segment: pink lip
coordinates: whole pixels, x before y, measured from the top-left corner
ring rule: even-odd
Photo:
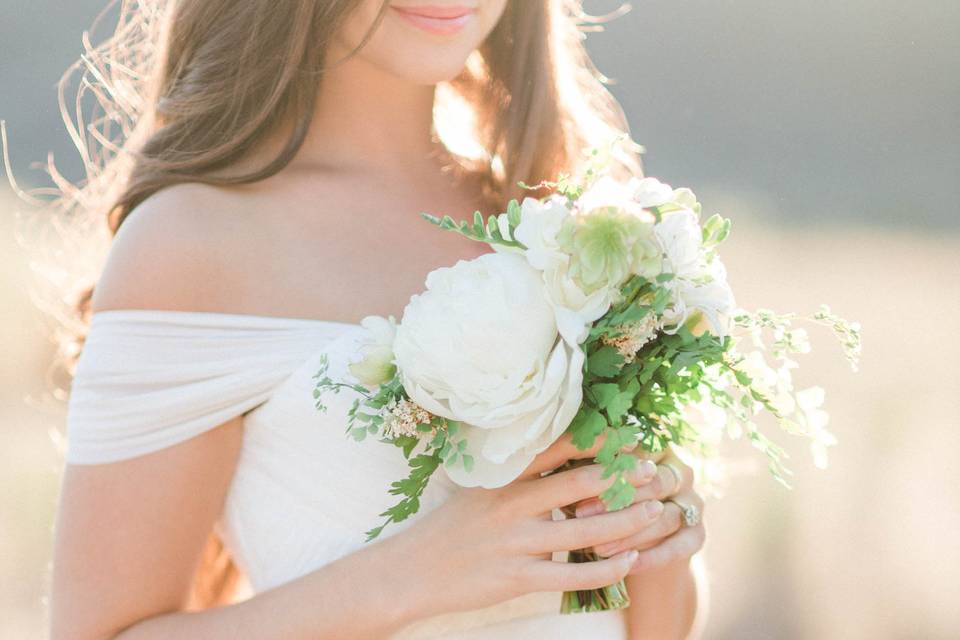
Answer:
[[[475,12],[474,8],[463,6],[452,6],[420,5],[408,7],[390,6],[398,15],[412,25],[430,33],[441,35],[450,35],[458,32],[464,28]]]

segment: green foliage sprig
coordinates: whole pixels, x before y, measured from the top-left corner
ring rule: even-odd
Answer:
[[[506,213],[497,215],[491,215],[485,219],[481,212],[475,211],[472,223],[465,221],[458,222],[448,215],[440,217],[424,212],[420,215],[429,222],[444,230],[450,230],[458,233],[470,239],[492,245],[499,245],[521,249],[525,248],[523,244],[513,238],[513,231],[520,224],[521,218],[520,204],[515,200],[511,200]]]
[[[459,430],[459,423],[432,414],[430,422],[416,426],[420,435],[391,435],[384,432],[385,415],[393,405],[402,400],[409,400],[398,374],[372,391],[362,385],[335,381],[328,375],[329,361],[325,353],[319,360],[319,368],[313,377],[315,384],[313,394],[317,411],[325,412],[327,408],[322,399],[327,391],[336,394],[347,388],[357,394],[347,413],[346,431],[358,442],[370,436],[379,437],[382,441],[400,448],[408,465],[408,476],[391,484],[388,494],[401,497],[398,502],[379,514],[384,520],[380,525],[366,532],[366,542],[376,539],[388,524],[402,522],[419,510],[421,497],[432,475],[442,465],[462,464],[469,472],[473,465],[473,459],[466,451],[467,441],[455,438]]]

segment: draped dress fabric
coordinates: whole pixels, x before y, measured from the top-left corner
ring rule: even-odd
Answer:
[[[350,389],[324,395],[325,413],[315,409],[312,392],[322,357],[329,362],[328,374],[335,379],[348,379],[347,364],[355,358],[364,332],[361,325],[321,320],[209,312],[142,309],[96,311],[77,367],[67,410],[68,464],[102,464],[144,455],[183,442],[234,417],[243,415],[243,441],[238,464],[216,527],[238,566],[247,574],[254,593],[280,586],[363,547],[365,531],[380,523],[379,514],[395,500],[387,492],[390,483],[406,475],[406,465],[398,449],[375,441],[356,442],[345,433],[346,413],[357,394]],[[534,593],[487,608],[441,615],[414,624],[393,637],[408,639],[495,640],[513,638],[625,639],[627,630],[621,612],[559,615],[559,592]],[[435,475],[422,498],[420,512],[405,522],[388,526],[381,536],[396,535],[459,490],[442,472]]]

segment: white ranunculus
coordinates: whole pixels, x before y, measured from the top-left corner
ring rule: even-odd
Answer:
[[[691,210],[685,209],[667,214],[655,227],[655,232],[664,252],[665,259],[664,270],[674,274],[674,279],[666,283],[672,292],[672,300],[664,314],[664,323],[668,327],[667,332],[673,332],[696,311],[700,311],[710,324],[712,333],[721,337],[729,334],[729,317],[736,306],[732,291],[727,281],[726,269],[718,256],[708,256],[702,247],[702,233],[697,214]]]
[[[427,277],[425,291],[412,297],[405,309],[392,347],[404,388],[412,400],[430,412],[463,423],[459,435],[467,439],[467,452],[474,457],[474,468],[469,472],[458,464],[446,469],[451,479],[463,486],[501,487],[516,478],[532,459],[560,436],[569,425],[581,404],[583,351],[577,346],[559,338],[555,311],[547,297],[541,274],[516,252],[496,252],[432,271]]]
[[[521,221],[514,231],[514,237],[526,247],[522,253],[531,266],[541,271],[548,298],[554,309],[558,328],[563,338],[573,345],[578,345],[584,341],[589,331],[589,325],[606,313],[619,291],[612,288],[601,288],[589,294],[576,284],[569,274],[570,256],[560,248],[558,235],[564,223],[571,215],[564,198],[558,196],[549,198],[542,202],[534,198],[525,198],[521,205]]]

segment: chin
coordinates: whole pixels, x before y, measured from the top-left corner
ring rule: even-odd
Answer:
[[[435,85],[439,83],[452,80],[462,72],[465,66],[469,51],[463,53],[459,52],[443,54],[435,53],[436,58],[427,61],[422,57],[414,57],[408,60],[400,58],[378,61],[370,61],[383,71],[410,83],[418,85]]]
[[[434,84],[451,80],[461,73],[470,54],[480,46],[496,25],[503,13],[507,0],[397,0],[390,3],[383,20],[374,34],[357,55],[366,62],[386,72],[416,84]],[[380,0],[365,0],[349,18],[342,31],[342,42],[351,48],[359,44],[375,18],[380,5]]]

